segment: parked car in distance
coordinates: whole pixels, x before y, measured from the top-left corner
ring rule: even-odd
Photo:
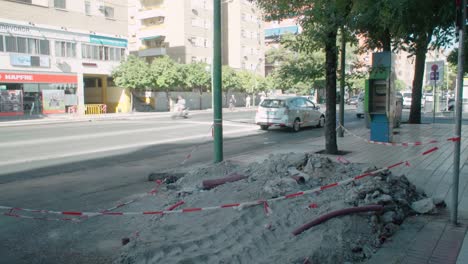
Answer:
[[[361,92],[358,96],[356,107],[356,114],[357,118],[360,118],[364,116],[364,99],[365,93],[363,92]]]
[[[409,108],[411,107],[412,99],[412,92],[410,91],[406,91],[402,93],[403,99],[403,108]]]
[[[402,91],[403,103],[403,108],[410,108],[412,103],[412,91],[404,91],[403,93]],[[427,95],[426,94],[422,94],[421,99],[421,107],[424,108],[425,106],[426,100],[429,101],[426,99]]]
[[[357,95],[355,96],[349,97],[346,101],[347,104],[350,105],[357,105],[358,101],[358,97]]]
[[[300,96],[294,96],[290,97],[284,96],[273,97],[264,99],[258,107],[255,118],[255,122],[262,130],[266,130],[270,127],[276,126],[277,127],[285,127],[290,128],[295,132],[299,131],[301,127],[313,126],[322,127],[325,123],[325,114],[321,112],[319,107],[309,100]]]
[[[425,100],[430,102],[434,101],[434,97],[432,93],[424,93]]]

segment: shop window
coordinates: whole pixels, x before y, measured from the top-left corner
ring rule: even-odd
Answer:
[[[66,0],[54,0],[54,7],[57,8],[66,9]]]
[[[102,87],[102,82],[101,78],[93,77],[85,77],[84,80],[84,88],[95,88]]]
[[[110,87],[116,87],[116,83],[115,85],[114,80],[112,77],[108,77],[107,80],[107,86]]]
[[[0,35],[0,52],[3,52],[4,50],[4,36]]]

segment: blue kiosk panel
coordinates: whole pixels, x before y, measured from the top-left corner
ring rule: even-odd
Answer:
[[[372,141],[385,142],[390,142],[389,120],[388,119],[386,113],[371,113],[371,128],[370,132],[371,132],[370,138]]]

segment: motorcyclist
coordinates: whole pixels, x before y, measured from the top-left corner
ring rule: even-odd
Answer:
[[[179,94],[178,99],[176,105],[176,109],[178,113],[178,116],[182,116],[186,118],[187,116],[188,115],[184,112],[186,109],[186,100],[180,95]]]

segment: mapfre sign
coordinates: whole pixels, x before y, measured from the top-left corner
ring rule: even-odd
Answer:
[[[47,74],[32,74],[28,73],[6,72],[0,72],[0,83],[77,83],[78,81],[77,76],[75,75]]]

